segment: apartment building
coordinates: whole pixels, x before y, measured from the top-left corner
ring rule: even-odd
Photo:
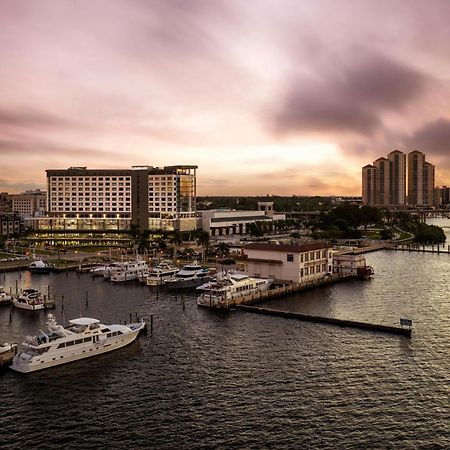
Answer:
[[[362,203],[371,206],[377,206],[377,180],[376,167],[372,165],[365,165],[362,170]]]
[[[6,239],[10,238],[20,233],[21,229],[21,224],[20,215],[13,213],[0,213],[0,236]]]
[[[395,150],[384,157],[379,158],[371,165],[367,165],[362,168],[362,184],[363,204],[380,207],[399,206],[408,204],[414,206],[432,206],[435,202],[434,196],[435,166],[425,161],[425,155],[419,151],[412,151],[407,155],[399,150]]]

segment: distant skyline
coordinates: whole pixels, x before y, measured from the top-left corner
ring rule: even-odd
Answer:
[[[396,148],[406,153],[419,149],[436,168],[436,185],[450,184],[450,60],[448,56],[450,4],[447,0],[410,1],[254,0],[82,0],[0,0],[0,191],[17,192],[31,188],[45,188],[45,170],[81,166],[92,168],[122,168],[141,164],[159,166],[179,164],[198,164],[198,195],[361,195],[361,167]]]

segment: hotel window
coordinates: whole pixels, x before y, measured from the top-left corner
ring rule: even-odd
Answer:
[[[320,251],[316,251],[316,259],[320,259]]]
[[[294,255],[292,254],[287,254],[287,262],[294,262]]]

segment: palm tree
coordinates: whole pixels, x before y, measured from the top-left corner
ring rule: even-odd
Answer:
[[[230,248],[228,244],[224,242],[220,242],[217,246],[216,249],[216,253],[218,256],[223,258],[224,257],[228,256],[230,252]]]
[[[173,256],[176,261],[177,256],[177,252],[178,248],[183,242],[180,231],[178,230],[174,230],[174,231],[169,237],[169,242],[173,247]]]
[[[205,258],[205,249],[209,247],[210,243],[210,238],[209,233],[199,229],[196,232],[197,244],[201,246],[202,250],[202,259],[204,262]]]

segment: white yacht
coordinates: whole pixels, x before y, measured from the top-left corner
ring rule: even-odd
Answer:
[[[148,265],[144,260],[138,259],[137,260],[129,261],[122,263],[121,267],[111,272],[110,279],[113,282],[120,282],[132,280],[136,280],[143,272],[148,271]]]
[[[150,269],[147,276],[146,284],[150,286],[160,286],[165,284],[167,280],[171,278],[178,273],[180,269],[170,263],[166,262],[161,262],[156,266]]]
[[[108,270],[109,268],[109,266],[95,266],[97,267],[93,267],[89,270],[89,274],[90,272],[92,276],[104,276],[104,272]]]
[[[5,287],[0,286],[0,306],[3,305],[8,305],[10,304],[12,300],[12,296],[8,294],[4,288]]]
[[[237,298],[254,294],[258,294],[268,290],[272,280],[251,277],[247,274],[235,272],[226,272],[217,275],[217,278],[196,288],[201,293],[197,299],[197,305],[201,306],[218,307],[227,306],[233,303]]]
[[[36,259],[38,260],[33,261],[28,267],[29,270],[34,273],[48,273],[54,270],[54,265],[42,260]]]
[[[210,276],[210,269],[206,268],[202,268],[198,263],[194,262],[194,263],[185,265],[181,270],[172,277],[166,280],[168,287],[172,289],[183,288],[189,288],[198,286],[204,283],[209,280]]]
[[[35,311],[36,310],[41,310],[45,308],[45,303],[43,298],[38,290],[32,288],[28,288],[21,291],[20,295],[16,298],[13,298],[13,306],[19,309]]]
[[[89,318],[81,318],[70,320],[70,324],[67,328],[57,324],[54,315],[48,314],[47,332],[40,331],[38,335],[33,337],[27,336],[23,344],[24,350],[18,353],[13,359],[11,368],[17,371],[25,373],[43,369],[108,352],[122,347],[134,341],[141,330],[145,328],[145,321],[127,325],[102,325],[97,319]]]
[[[103,275],[105,279],[109,279],[114,272],[122,269],[123,267],[123,262],[114,262],[105,267],[103,271]]]

